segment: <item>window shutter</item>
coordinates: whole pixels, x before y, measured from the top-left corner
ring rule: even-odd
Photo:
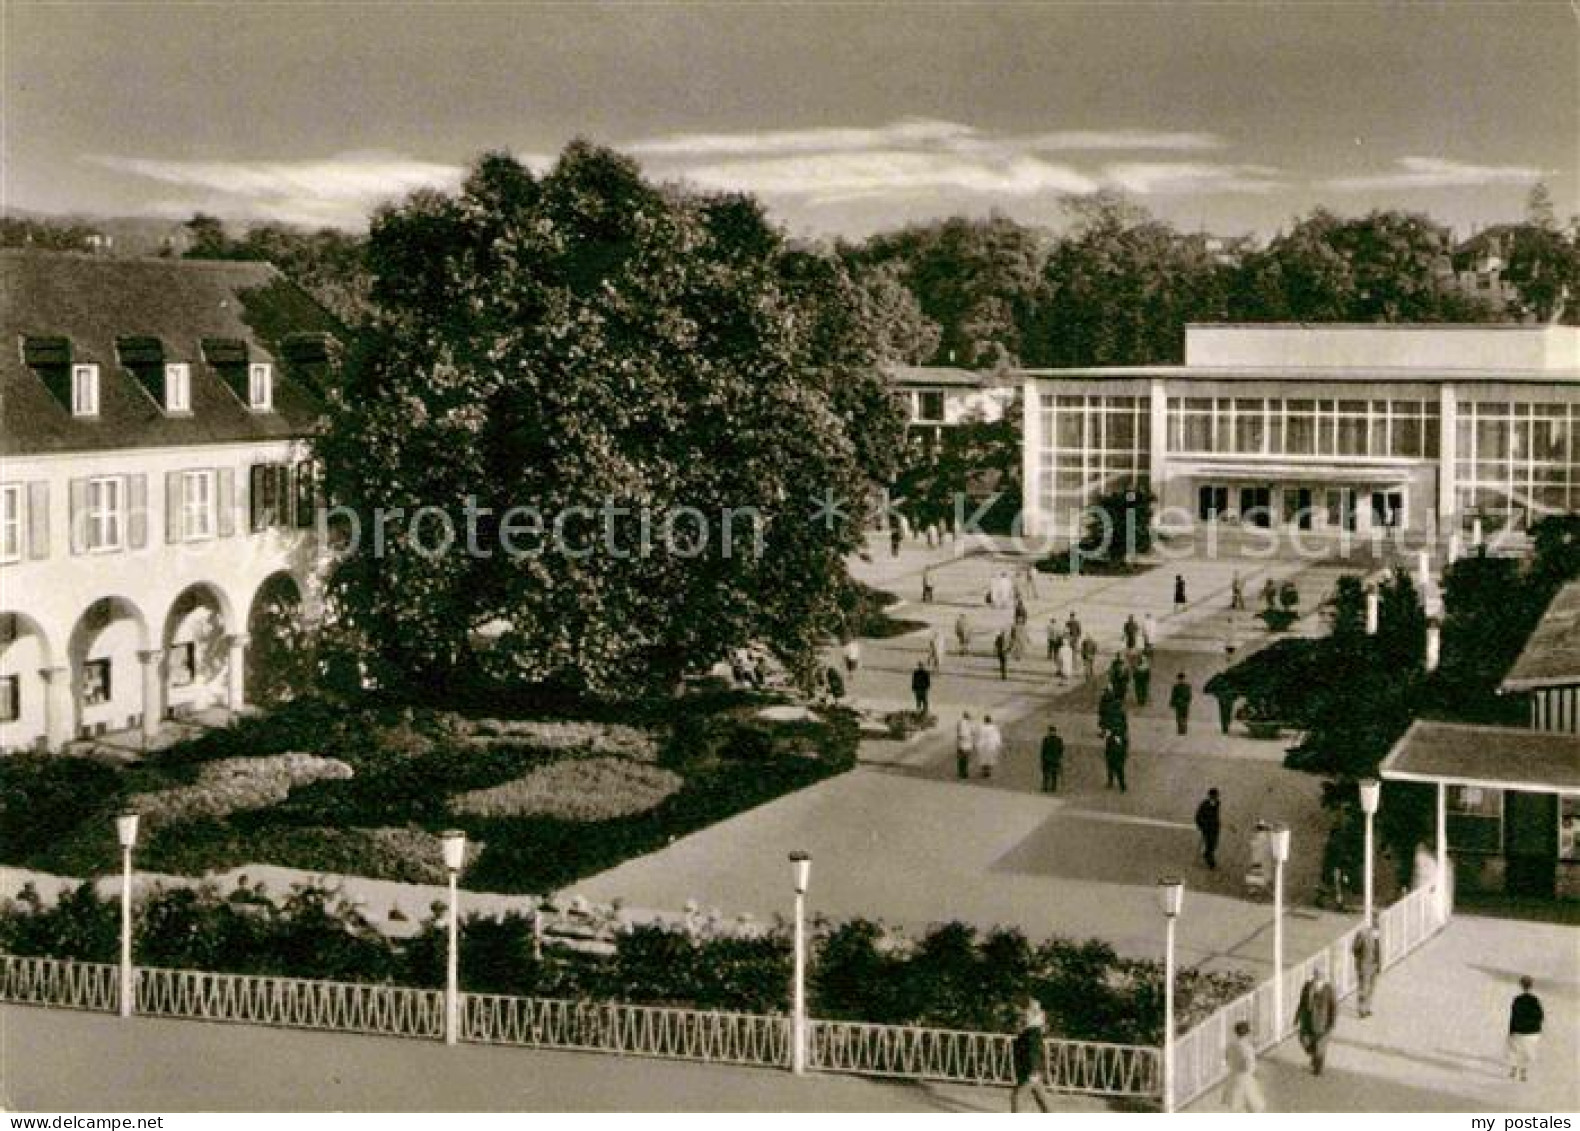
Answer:
[[[234,468],[222,467],[217,470],[215,478],[216,488],[217,532],[220,537],[229,537],[235,534],[236,504],[236,490]]]
[[[28,482],[27,489],[28,530],[27,555],[30,560],[40,560],[49,557],[49,485],[46,480]]]
[[[265,524],[262,513],[265,492],[262,488],[267,469],[266,465],[254,464],[249,468],[249,527],[252,533],[257,533],[264,529]]]
[[[148,495],[146,474],[136,474],[127,477],[128,503],[128,513],[127,526],[129,548],[135,550],[144,548],[147,544],[148,526]]]
[[[165,513],[166,543],[178,543],[182,537],[182,473],[175,471],[168,471],[165,477]]]
[[[85,553],[87,546],[88,506],[88,481],[84,478],[69,480],[69,537],[71,554],[78,555]]]

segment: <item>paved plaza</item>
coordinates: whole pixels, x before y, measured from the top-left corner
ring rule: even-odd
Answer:
[[[1030,934],[1104,938],[1128,955],[1156,956],[1161,932],[1152,885],[1163,874],[1180,874],[1191,889],[1179,939],[1185,962],[1261,972],[1271,961],[1271,908],[1243,897],[1249,833],[1259,817],[1291,825],[1295,849],[1288,872],[1290,954],[1308,954],[1342,931],[1348,920],[1313,908],[1326,825],[1317,778],[1282,768],[1283,743],[1220,733],[1216,701],[1200,689],[1223,666],[1231,579],[1239,572],[1252,608],[1265,577],[1295,581],[1306,618],[1295,631],[1317,631],[1316,607],[1342,573],[1372,569],[1372,563],[1190,559],[1127,577],[1039,576],[1030,610],[1032,649],[1001,680],[990,639],[1009,617],[983,602],[990,579],[1031,559],[990,548],[959,556],[951,549],[906,548],[897,559],[875,543],[856,575],[906,598],[891,614],[951,630],[964,611],[976,630],[971,656],[948,656],[932,690],[940,728],[904,743],[869,737],[858,770],[750,811],[576,885],[592,899],[624,898],[637,906],[678,906],[688,900],[770,916],[788,909],[787,851],[801,847],[815,856],[811,909],[835,919],[863,916],[919,928],[954,917],[984,927],[1015,924]],[[1152,699],[1144,710],[1130,700],[1132,739],[1128,793],[1104,789],[1095,707],[1104,669],[1122,643],[1124,618],[1151,611],[1158,623]],[[910,706],[909,680],[930,628],[886,641],[866,641],[851,698],[870,715]],[[956,779],[952,726],[964,709],[1005,723],[1007,758],[992,781]],[[1045,626],[1074,610],[1101,646],[1097,679],[1060,685],[1046,656]],[[1225,795],[1225,833],[1217,872],[1202,865],[1192,816],[1207,787]],[[1067,738],[1066,781],[1057,797],[1038,793],[1037,742],[1050,718]],[[1183,670],[1197,693],[1188,735],[1178,736],[1167,706],[1168,684]],[[1273,637],[1243,612],[1234,618],[1239,658]],[[1171,606],[1175,573],[1185,576],[1191,604],[1177,614]],[[919,602],[922,570],[932,569],[935,602]]]

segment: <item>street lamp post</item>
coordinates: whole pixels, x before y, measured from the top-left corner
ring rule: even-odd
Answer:
[[[138,835],[139,813],[126,810],[116,817],[116,831],[122,854],[121,915],[120,932],[120,990],[119,1011],[121,1017],[130,1017],[133,1012],[135,997],[134,975],[132,965],[132,855]]]
[[[1365,597],[1365,631],[1368,636],[1374,636],[1378,633],[1380,606],[1380,597],[1374,588],[1368,588]]]
[[[1374,818],[1379,808],[1381,784],[1377,779],[1369,778],[1359,782],[1359,796],[1364,818],[1364,848],[1363,899],[1364,921],[1368,927],[1372,926],[1374,913]]]
[[[792,1072],[798,1075],[805,1074],[807,1055],[807,1023],[805,993],[806,959],[805,916],[805,900],[810,874],[811,856],[803,851],[794,851],[788,857],[792,864],[795,896],[794,915],[794,940],[792,998]]]
[[[1176,920],[1183,907],[1184,883],[1175,877],[1158,880],[1158,890],[1160,907],[1165,917],[1166,932],[1165,945],[1165,1008],[1163,1042],[1163,1106],[1166,1113],[1174,1112],[1175,1082],[1175,936]]]
[[[1269,843],[1274,864],[1274,1020],[1275,1039],[1281,1039],[1285,1031],[1283,907],[1284,883],[1284,866],[1289,857],[1291,836],[1288,826],[1279,825],[1270,831]]]
[[[464,831],[450,830],[441,834],[443,861],[448,874],[448,937],[445,1002],[445,1042],[453,1046],[458,1040],[460,1015],[459,1004],[459,968],[458,964],[459,932],[458,878],[464,863],[466,839]]]

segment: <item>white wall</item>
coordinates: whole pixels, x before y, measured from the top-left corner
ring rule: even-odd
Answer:
[[[1186,334],[1186,367],[1384,368],[1507,371],[1536,370],[1580,370],[1580,327],[1558,326],[1308,326],[1188,326]]]

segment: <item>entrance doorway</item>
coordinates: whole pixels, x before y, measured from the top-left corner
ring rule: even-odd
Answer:
[[[1313,526],[1313,490],[1307,487],[1286,487],[1282,489],[1283,512],[1284,523],[1302,530],[1311,530]]]
[[[1198,519],[1205,522],[1215,522],[1228,511],[1228,488],[1220,485],[1203,484],[1198,488]]]
[[[1388,529],[1401,528],[1404,524],[1404,492],[1399,490],[1379,490],[1372,493],[1373,526]]]
[[[1272,524],[1271,501],[1271,489],[1267,486],[1243,486],[1239,489],[1241,522],[1247,525],[1268,529]]]
[[[1326,506],[1328,525],[1346,532],[1354,532],[1357,528],[1357,521],[1354,489],[1346,487],[1326,489]]]

